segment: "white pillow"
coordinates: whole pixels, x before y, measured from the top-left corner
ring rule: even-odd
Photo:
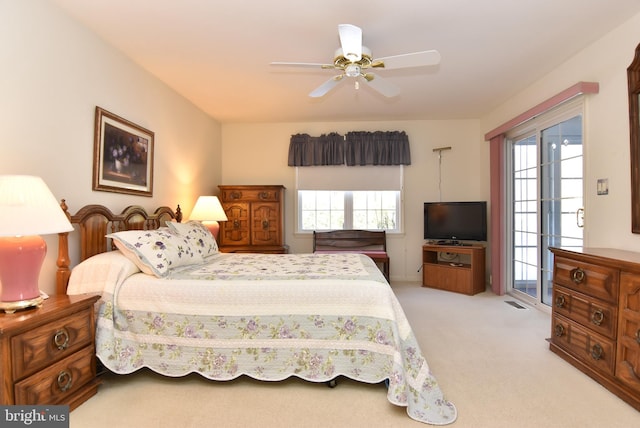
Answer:
[[[196,221],[189,221],[186,223],[179,223],[172,221],[167,221],[166,224],[173,232],[190,240],[191,242],[191,247],[200,253],[205,258],[211,255],[219,252],[218,246],[215,239],[208,228],[200,222]]]
[[[173,233],[167,228],[162,228],[155,230],[136,230],[117,232],[106,236],[113,239],[116,247],[145,273],[161,277],[168,275],[170,269],[177,267],[203,263],[203,258],[201,253],[191,246],[191,240]]]
[[[98,293],[102,294],[105,291],[111,291],[126,278],[141,271],[136,264],[126,257],[119,251],[110,251],[95,255],[87,259],[80,263],[72,269],[67,289],[67,294],[71,295],[89,293]]]

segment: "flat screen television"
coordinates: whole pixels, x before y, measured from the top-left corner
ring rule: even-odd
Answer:
[[[487,241],[487,205],[486,201],[475,201],[471,202],[424,202],[424,239],[440,241],[444,244],[458,244],[462,241]]]

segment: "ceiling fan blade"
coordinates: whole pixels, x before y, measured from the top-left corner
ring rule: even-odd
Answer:
[[[271,62],[270,65],[277,66],[301,67],[311,68],[332,69],[336,67],[332,64],[312,63],[285,62]]]
[[[436,65],[440,63],[441,58],[440,53],[436,50],[430,50],[387,57],[381,58],[377,58],[372,66],[373,67],[383,67],[386,69],[393,69],[415,67]]]
[[[352,62],[359,61],[362,56],[362,30],[357,26],[349,24],[340,24],[338,27],[343,56]]]
[[[371,87],[383,95],[387,97],[394,97],[399,95],[400,91],[398,87],[388,81],[377,75],[373,73],[368,73],[363,76],[366,83]]]
[[[340,83],[343,79],[344,75],[337,75],[328,80],[321,85],[310,93],[309,92],[309,96],[315,98],[321,97],[323,96]]]

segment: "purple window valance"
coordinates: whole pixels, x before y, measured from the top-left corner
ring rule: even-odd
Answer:
[[[372,132],[359,131],[347,133],[345,137],[336,133],[324,134],[318,137],[313,137],[306,134],[296,134],[291,136],[288,158],[288,166],[306,166],[339,165],[347,164],[349,166],[376,165],[410,165],[411,161],[408,137],[404,131],[378,131]]]

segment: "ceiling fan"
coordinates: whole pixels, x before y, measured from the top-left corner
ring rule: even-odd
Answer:
[[[340,74],[334,76],[312,91],[308,96],[316,98],[323,96],[348,77],[357,79],[355,83],[356,90],[359,86],[359,77],[372,88],[387,97],[393,97],[399,95],[399,88],[390,82],[368,70],[373,69],[394,69],[437,65],[440,61],[440,54],[436,49],[374,59],[370,49],[362,45],[362,31],[359,27],[349,24],[339,24],[338,29],[341,47],[336,50],[334,59],[332,64],[312,63],[280,62],[272,62],[270,65],[307,67],[339,70]]]

